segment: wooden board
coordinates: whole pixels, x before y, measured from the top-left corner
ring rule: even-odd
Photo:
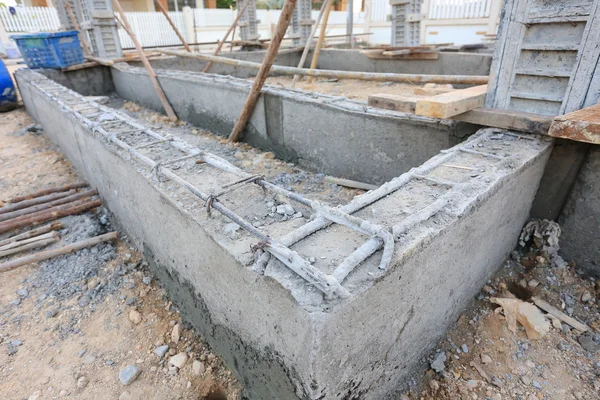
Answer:
[[[65,72],[72,71],[89,68],[94,67],[100,65],[99,63],[95,61],[90,61],[92,62],[87,62],[80,64],[72,65],[65,68],[61,68],[61,71]]]
[[[407,113],[415,113],[416,105],[418,98],[406,96],[402,96],[386,94],[376,94],[368,97],[368,104],[372,107],[379,108]]]
[[[465,113],[453,116],[452,119],[458,120],[480,125],[531,133],[547,135],[552,121],[552,117],[536,114],[499,109],[485,108],[477,108]]]
[[[461,114],[476,108],[483,106],[487,92],[487,85],[481,85],[448,93],[421,99],[417,101],[415,114],[423,116],[427,116],[439,118],[449,118],[456,115]]]
[[[550,127],[549,134],[550,136],[578,141],[587,143],[600,144],[600,103],[599,104],[560,116],[554,118]]]
[[[418,88],[414,89],[414,94],[417,96],[435,96],[455,91],[457,89],[451,88],[438,88],[434,87],[432,88],[425,87],[421,88]]]

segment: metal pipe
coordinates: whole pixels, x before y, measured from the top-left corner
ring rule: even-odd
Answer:
[[[466,75],[436,75],[414,74],[379,73],[310,69],[273,65],[269,72],[285,75],[301,75],[306,76],[364,80],[373,81],[396,82],[419,84],[423,83],[454,84],[461,84],[482,85],[488,83],[488,76]],[[252,62],[217,56],[195,53],[187,53],[179,51],[165,50],[158,50],[160,53],[175,56],[199,59],[224,64],[260,70],[261,64]]]

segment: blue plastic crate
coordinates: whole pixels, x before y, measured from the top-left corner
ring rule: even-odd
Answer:
[[[65,68],[71,65],[84,63],[83,53],[80,44],[77,31],[67,31],[63,32],[26,34],[22,35],[12,35],[11,38],[15,41],[24,60],[29,68]]]

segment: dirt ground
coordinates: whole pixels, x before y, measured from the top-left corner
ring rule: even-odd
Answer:
[[[310,84],[306,77],[297,82],[295,88],[301,90],[346,97],[350,99],[367,102],[370,95],[379,94],[386,94],[408,96],[415,96],[415,89],[421,89],[424,85],[416,85],[400,83],[367,81],[348,79],[316,79]],[[266,83],[270,85],[289,88],[292,81],[292,77],[286,76],[268,77]]]
[[[185,323],[158,282],[153,278],[141,256],[124,241],[120,240],[114,245],[106,245],[96,252],[82,252],[23,267],[3,274],[0,289],[0,399],[61,399],[239,399],[241,387],[227,368]],[[600,399],[600,336],[595,333],[600,327],[597,281],[578,275],[576,259],[565,262],[538,249],[526,246],[514,252],[474,300],[424,363],[429,368],[413,377],[410,390],[400,399],[520,399],[525,400],[558,399]],[[24,109],[1,115],[0,122],[0,187],[3,199],[79,180],[70,165],[40,131],[22,129],[33,122]],[[533,295],[539,297],[590,326],[591,333],[581,334],[564,323],[553,323],[548,333],[539,340],[528,339],[521,326],[517,332],[510,332],[504,315],[490,297],[517,297],[527,300]],[[102,209],[74,219],[62,219],[67,229],[61,233],[67,241],[80,234],[82,223],[104,230],[112,230],[106,210]],[[238,165],[248,168],[264,168],[265,154],[242,146],[227,150]],[[293,174],[301,174],[292,165],[273,161],[272,177],[290,176],[289,185],[299,185]],[[157,115],[128,102],[124,110],[169,129]],[[130,386],[124,386],[119,379],[119,372],[128,365],[136,365],[143,372]],[[180,370],[169,366],[169,357],[185,353],[189,359]],[[189,134],[214,141],[208,134],[189,128]],[[164,344],[169,346],[168,354],[160,358],[155,352]],[[340,202],[356,191],[334,196]],[[172,333],[182,327],[179,341]],[[303,174],[302,185],[313,182]]]

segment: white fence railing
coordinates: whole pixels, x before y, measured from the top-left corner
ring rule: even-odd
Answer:
[[[142,46],[148,46],[176,45],[181,43],[174,31],[162,13],[158,12],[126,12],[126,17]],[[184,32],[183,12],[168,12],[169,16],[180,32]],[[119,36],[122,48],[134,48],[134,43],[122,27],[118,31]]]
[[[58,30],[60,26],[57,12],[55,8],[41,7],[26,7],[28,8],[17,7],[14,15],[10,13],[7,8],[0,9],[0,19],[6,31],[10,33],[23,32],[32,32],[51,31]]]
[[[489,18],[491,5],[494,0],[431,0],[429,6],[428,19],[434,20],[441,19],[457,19],[480,18]]]

